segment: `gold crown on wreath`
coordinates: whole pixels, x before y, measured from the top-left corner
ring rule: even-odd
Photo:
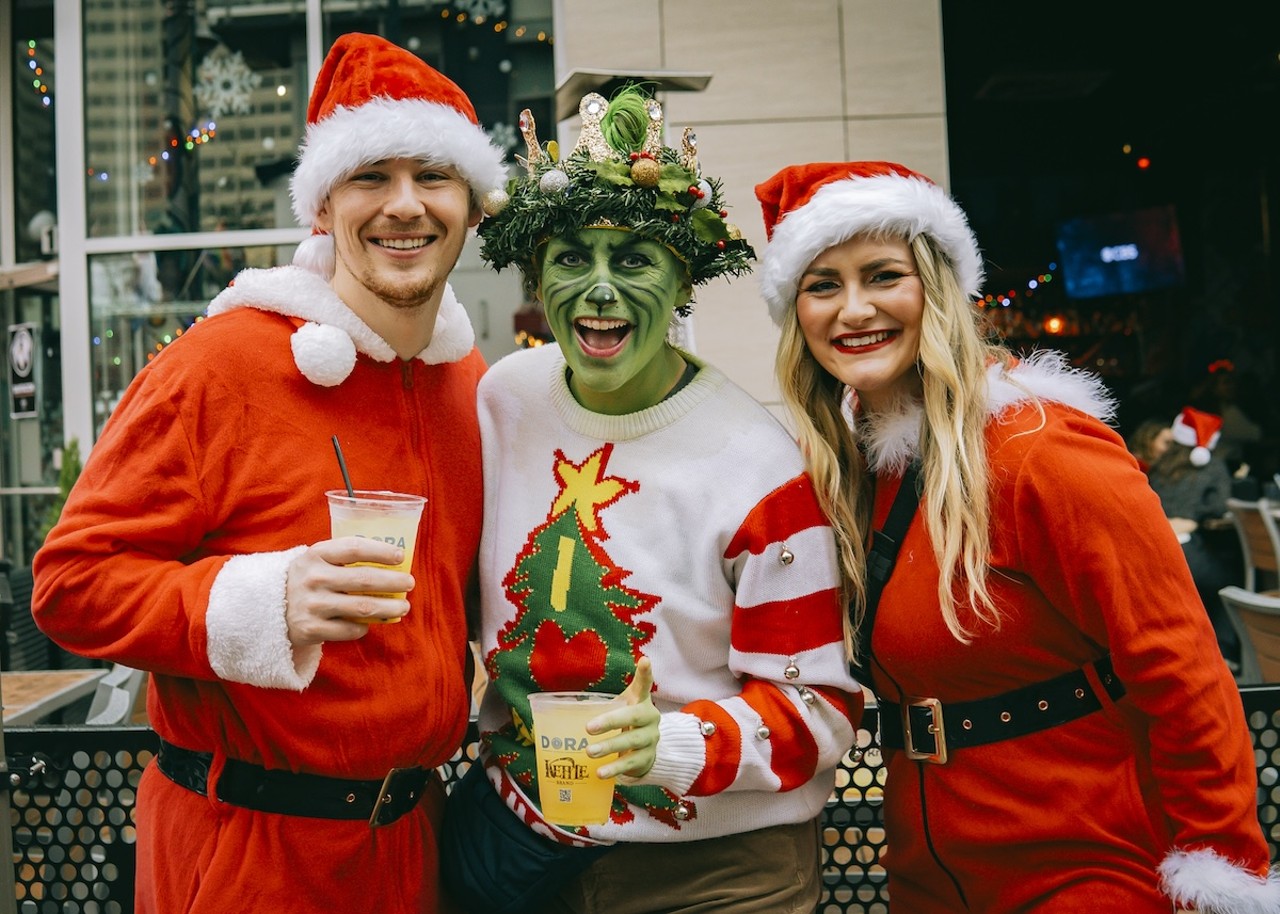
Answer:
[[[662,105],[637,87],[627,86],[610,101],[593,92],[580,101],[582,132],[570,155],[561,161],[556,141],[539,144],[533,117],[527,109],[520,114],[519,126],[527,145],[527,156],[517,158],[525,172],[483,198],[487,218],[479,225],[482,258],[497,270],[515,263],[528,275],[534,274],[537,250],[552,236],[569,236],[589,227],[621,227],[668,247],[687,266],[691,283],[700,284],[723,274],[740,275],[750,271],[754,252],[737,227],[728,222],[719,180],[702,174],[697,155],[697,137],[690,127],[683,131],[681,151],[664,146]]]

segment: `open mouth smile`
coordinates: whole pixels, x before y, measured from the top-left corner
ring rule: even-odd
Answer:
[[[576,319],[574,323],[575,332],[582,350],[587,356],[597,358],[608,358],[622,349],[632,330],[632,325],[624,320],[585,317]]]
[[[832,344],[835,349],[847,353],[872,351],[894,340],[901,334],[901,330],[881,330],[855,335],[851,334],[838,337],[833,340]]]
[[[409,251],[417,250],[425,247],[431,243],[433,237],[416,237],[412,238],[370,238],[371,243],[390,250]]]

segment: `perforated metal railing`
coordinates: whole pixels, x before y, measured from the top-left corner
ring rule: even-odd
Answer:
[[[135,871],[133,810],[138,781],[157,746],[155,734],[147,728],[30,728],[5,730],[8,765],[17,782],[10,792],[17,902],[19,914],[127,914],[131,911]],[[824,890],[817,914],[889,914],[888,890],[881,860],[885,845],[881,803],[886,771],[874,742],[875,714],[870,708],[856,743],[837,773],[836,789],[824,813],[822,864]],[[1280,685],[1248,687],[1241,690],[1258,769],[1258,813],[1275,863],[1280,857]],[[448,784],[456,780],[475,759],[474,730],[467,744],[440,770]]]
[[[1258,815],[1269,848],[1270,860],[1274,864],[1280,860],[1280,685],[1242,687],[1241,694],[1253,746],[1258,777]]]
[[[155,733],[146,728],[34,728],[6,729],[5,739],[11,783],[10,799],[17,907],[20,914],[125,914],[132,911],[135,864],[134,799],[141,772],[154,755],[157,744]]]

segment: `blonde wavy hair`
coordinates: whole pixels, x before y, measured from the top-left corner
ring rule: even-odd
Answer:
[[[966,644],[973,636],[975,623],[998,627],[1001,619],[986,584],[990,554],[990,512],[984,428],[987,420],[986,371],[993,362],[1006,366],[1013,360],[1007,348],[988,342],[979,328],[980,314],[959,285],[950,261],[929,236],[921,235],[909,242],[925,297],[917,365],[923,384],[923,414],[919,437],[923,490],[921,508],[940,571],[938,597],[944,622],[957,640]],[[789,411],[821,503],[835,530],[849,612],[846,616],[846,647],[852,657],[866,608],[866,548],[871,532],[871,475],[848,422],[851,389],[825,370],[808,351],[793,300],[785,316],[775,366],[781,393]],[[957,584],[962,582],[964,598],[956,601]]]

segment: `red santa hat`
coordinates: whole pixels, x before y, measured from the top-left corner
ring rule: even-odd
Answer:
[[[315,218],[334,185],[364,165],[391,158],[412,158],[456,168],[479,201],[504,186],[507,178],[503,151],[490,142],[467,96],[456,84],[415,55],[377,36],[348,32],[333,44],[318,74],[308,107],[306,135],[291,182],[293,212],[301,224],[314,228]],[[329,278],[333,272],[333,239],[318,232],[299,246],[293,261]]]
[[[876,161],[840,163],[817,163],[789,166],[755,188],[769,241],[763,254],[758,278],[773,321],[780,326],[787,309],[794,303],[800,277],[818,254],[863,232],[900,234],[912,239],[921,234],[931,235],[951,261],[963,291],[976,297],[984,280],[983,264],[977,241],[962,210],[943,190],[926,177],[896,163]]]
[[[1171,430],[1174,442],[1191,448],[1190,461],[1195,467],[1204,466],[1209,462],[1212,450],[1220,440],[1222,423],[1221,417],[1186,406],[1174,420]]]

